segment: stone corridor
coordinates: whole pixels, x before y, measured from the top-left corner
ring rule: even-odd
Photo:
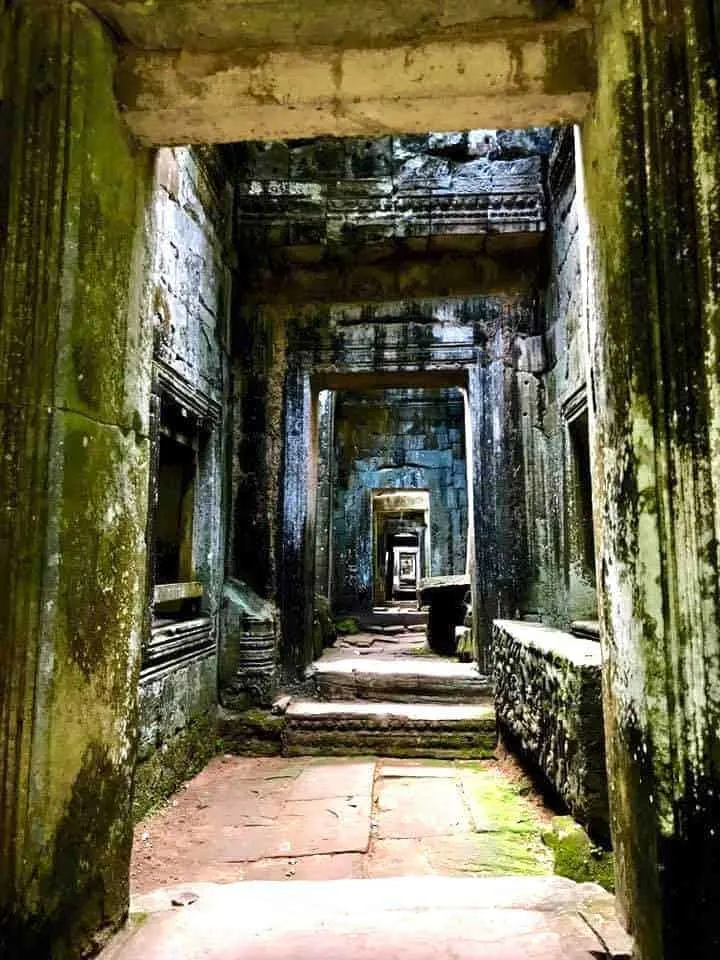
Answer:
[[[497,745],[513,750],[613,862],[617,912],[640,960],[720,958],[720,292],[720,14],[717,0],[273,0],[3,0],[0,16],[0,959],[90,960],[123,928],[129,914],[132,829],[144,818],[133,864],[133,924],[112,948],[121,960],[213,958],[603,958],[624,952],[595,920],[596,894],[548,873],[541,824],[525,831],[517,794],[492,806]],[[367,630],[338,641],[343,621],[406,600],[428,608],[427,651],[416,630]]]
[[[481,762],[343,758],[246,758],[226,756],[216,758],[166,805],[137,825],[133,846],[130,926],[103,954],[103,960],[180,960],[201,956],[215,960],[305,957],[470,958],[610,958],[629,957],[629,941],[614,918],[613,897],[598,886],[553,877],[553,852],[543,840],[554,818],[519,767],[511,760]]]

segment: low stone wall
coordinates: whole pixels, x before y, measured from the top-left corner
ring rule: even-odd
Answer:
[[[499,729],[539,771],[577,819],[598,839],[607,841],[609,837],[608,795],[604,740],[601,684],[601,653],[599,643],[533,623],[496,620],[493,629],[493,666],[496,710]]]
[[[201,769],[216,752],[217,658],[214,652],[201,658],[143,678],[139,689],[139,749],[134,785],[133,816],[137,821],[156,804],[172,794],[183,782]]]

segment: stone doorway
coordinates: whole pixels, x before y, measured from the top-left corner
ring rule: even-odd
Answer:
[[[418,581],[429,574],[430,542],[430,496],[428,491],[393,489],[372,491],[371,511],[373,531],[373,603],[379,605],[394,601],[416,601]]]

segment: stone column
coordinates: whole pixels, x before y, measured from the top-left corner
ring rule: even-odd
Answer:
[[[334,431],[335,391],[322,390],[318,398],[318,482],[315,557],[315,592],[331,601],[332,542],[333,544],[332,529],[334,489],[333,474],[335,468],[334,459]]]
[[[280,477],[283,448],[283,396],[287,358],[286,314],[282,309],[247,304],[235,310],[233,334],[234,370],[235,375],[232,498],[232,553],[230,573],[250,585],[263,598],[275,600],[276,596],[278,571],[277,549],[281,495]],[[240,296],[241,288],[239,284],[236,296]]]
[[[720,889],[720,608],[717,545],[720,540],[720,169],[718,117],[719,25],[715,0],[613,0],[597,6],[598,90],[593,110],[582,130],[591,258],[588,314],[594,489],[604,662],[604,691],[612,824],[617,857],[619,897],[644,960],[720,956],[720,928],[715,915]]]
[[[313,609],[315,501],[317,473],[317,409],[309,374],[298,358],[288,361],[285,385],[283,430],[284,444],[282,462],[282,505],[278,567],[278,597],[281,619],[281,659],[283,667],[291,673],[299,673],[313,659],[312,625]]]
[[[0,35],[5,71],[0,80],[0,578],[0,952],[4,955],[78,957],[100,928],[117,924],[127,907],[130,839],[130,784],[134,760],[136,688],[145,602],[145,533],[148,480],[148,398],[151,342],[139,321],[139,279],[142,275],[142,213],[149,170],[148,156],[135,152],[119,118],[113,96],[114,51],[102,25],[78,4],[17,3],[0,10]]]

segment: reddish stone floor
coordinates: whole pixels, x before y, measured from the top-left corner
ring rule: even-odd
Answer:
[[[531,792],[530,786],[512,761],[458,762],[448,761],[224,757],[214,760],[161,810],[141,823],[135,831],[131,877],[132,893],[144,893],[164,884],[195,881],[367,878],[406,875],[495,875],[509,872],[539,874],[552,872],[551,854],[539,837],[551,814]]]
[[[134,842],[131,917],[127,926],[102,953],[103,960],[371,960],[590,960],[630,958],[630,943],[615,919],[613,899],[599,887],[552,876],[551,857],[540,836],[550,816],[514,762],[446,762],[361,759],[265,759],[226,757],[216,759],[165,806],[138,826]]]

